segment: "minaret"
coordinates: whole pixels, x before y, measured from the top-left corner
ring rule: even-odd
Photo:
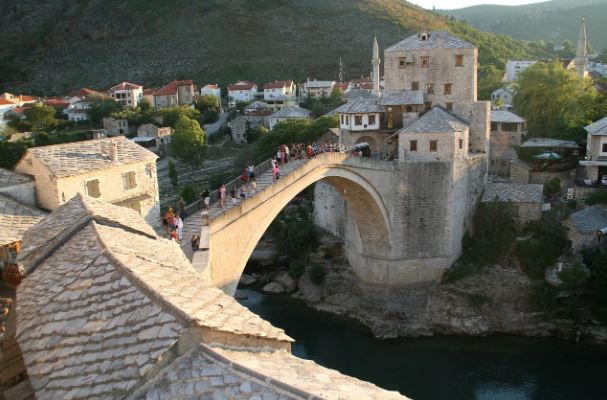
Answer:
[[[373,87],[373,94],[379,98],[380,94],[380,66],[379,49],[376,37],[375,36],[373,46],[373,57],[372,61],[373,71],[372,77]]]
[[[582,18],[580,32],[577,44],[577,48],[575,62],[575,68],[578,75],[582,78],[586,77],[588,73],[587,72],[587,39],[585,23],[585,18]]]

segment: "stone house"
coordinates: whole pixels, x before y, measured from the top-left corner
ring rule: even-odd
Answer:
[[[600,182],[603,176],[607,176],[607,117],[605,117],[600,120],[593,123],[585,128],[587,132],[587,140],[586,159],[579,162],[585,169],[585,178],[590,183]]]
[[[505,77],[507,81],[511,82],[517,79],[519,74],[531,66],[538,62],[537,61],[531,60],[508,60],[506,64],[506,75]]]
[[[195,93],[195,88],[192,80],[174,80],[154,93],[154,107],[157,109],[172,107],[183,105],[189,105],[193,104]]]
[[[571,242],[571,246],[575,251],[579,251],[586,247],[591,247],[600,245],[604,246],[607,242],[607,210],[601,205],[593,205],[570,215],[563,223],[568,231],[568,237]]]
[[[253,101],[257,92],[257,85],[254,83],[246,81],[238,81],[234,84],[228,85],[228,95],[229,101],[234,103],[241,102],[248,102]]]
[[[514,90],[510,88],[506,87],[504,88],[500,88],[491,93],[491,101],[495,104],[498,100],[502,102],[503,106],[507,108],[511,108],[513,104],[513,101],[515,94]]]
[[[109,89],[109,94],[111,98],[122,104],[123,107],[132,108],[137,107],[139,103],[143,98],[143,86],[135,84],[128,82],[121,82],[121,83]]]
[[[106,131],[108,136],[112,136],[127,135],[129,132],[128,120],[124,119],[116,119],[112,117],[104,117],[102,120],[103,125],[103,129]]]
[[[298,106],[284,108],[270,115],[268,119],[269,123],[269,128],[270,130],[279,123],[293,120],[310,119],[312,114],[309,110],[302,108]]]
[[[309,77],[306,82],[301,85],[301,95],[304,99],[305,97],[316,98],[327,97],[331,95],[334,87],[336,83],[335,81],[319,81],[315,79],[310,81]]]
[[[202,96],[207,95],[211,95],[217,98],[218,105],[219,104],[221,104],[221,89],[219,85],[217,84],[211,84],[209,83],[199,89],[199,94]]]
[[[263,98],[269,109],[277,111],[283,108],[296,105],[296,86],[292,80],[285,81],[276,81],[263,84]]]
[[[247,128],[250,124],[249,118],[246,116],[240,116],[233,120],[228,123],[228,127],[230,128],[232,141],[237,144],[247,144]]]
[[[92,89],[88,88],[81,88],[81,89],[70,92],[68,96],[68,103],[73,104],[83,100],[89,100],[93,97],[102,97],[102,94]]]
[[[520,146],[525,127],[525,120],[512,112],[503,110],[491,110],[491,117],[490,150],[489,157],[490,161],[489,166],[489,172],[493,174],[504,176],[508,176],[510,171],[510,163],[513,158],[513,147]]]
[[[15,167],[16,172],[33,176],[35,180],[37,205],[44,210],[54,210],[79,193],[88,195],[116,205],[133,209],[140,213],[153,227],[159,225],[159,196],[156,169],[156,160],[158,156],[122,136],[113,138],[101,139],[47,146],[29,148]]]
[[[137,131],[137,137],[133,138],[134,142],[163,157],[168,154],[168,147],[170,143],[172,134],[173,132],[171,127],[158,127],[153,124],[148,123],[140,126]]]
[[[253,113],[257,111],[271,111],[270,108],[267,103],[266,103],[262,101],[254,101],[243,108],[246,115],[247,114]]]
[[[523,223],[541,219],[541,209],[543,201],[543,185],[539,184],[523,184],[501,183],[489,183],[485,185],[485,189],[481,202],[492,202],[497,201],[511,203],[514,208],[514,213],[513,218],[517,221]]]
[[[87,99],[83,99],[75,102],[70,102],[70,106],[68,107],[67,112],[68,120],[76,122],[85,121],[89,120],[88,111],[91,106],[91,102]]]

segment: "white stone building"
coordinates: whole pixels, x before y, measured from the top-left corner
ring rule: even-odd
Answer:
[[[133,141],[143,147],[157,154],[162,157],[168,155],[168,147],[170,143],[173,132],[172,128],[168,127],[158,127],[153,124],[150,123],[139,126],[137,133],[137,137],[134,138]]]
[[[297,106],[292,107],[288,107],[281,110],[270,115],[268,119],[269,123],[269,130],[273,129],[278,123],[295,120],[307,119],[311,119],[311,111]]]
[[[193,104],[195,92],[195,87],[192,80],[174,80],[154,93],[154,107],[157,109],[172,107],[183,105],[189,106]]]
[[[218,104],[221,104],[221,89],[219,85],[217,84],[211,84],[209,83],[199,89],[199,94],[202,96],[207,95],[211,95],[217,98]]]
[[[283,108],[296,105],[296,86],[292,80],[288,80],[284,81],[276,81],[263,84],[263,100],[272,110],[277,111]]]
[[[587,135],[587,140],[586,159],[581,161],[580,160],[580,165],[585,167],[586,173],[585,177],[589,182],[594,183],[601,181],[603,176],[607,177],[607,117],[604,118],[586,127]]]
[[[491,93],[491,100],[494,104],[500,100],[504,107],[508,109],[512,107],[515,94],[514,90],[508,87],[503,87],[505,88],[500,88]]]
[[[35,180],[37,205],[46,210],[54,210],[79,193],[100,199],[107,202],[136,210],[153,226],[159,226],[159,196],[156,169],[157,155],[122,136],[112,138],[29,148],[15,167],[16,172],[33,176]]]
[[[89,120],[88,110],[91,106],[91,101],[84,99],[71,103],[67,110],[68,120],[76,122],[85,121]]]
[[[336,81],[320,81],[315,79],[311,81],[308,77],[307,81],[300,86],[301,90],[301,97],[304,98],[308,97],[313,98],[317,98],[326,97],[330,96],[333,91]]]
[[[135,84],[128,82],[122,82],[109,89],[109,93],[110,97],[120,103],[123,107],[132,108],[136,108],[143,97],[143,86]]]
[[[249,102],[254,100],[257,92],[257,85],[254,83],[246,81],[237,81],[236,83],[228,86],[228,97],[231,102]]]
[[[489,172],[493,174],[504,176],[508,176],[510,171],[510,163],[515,153],[513,148],[521,145],[523,135],[525,131],[525,120],[519,116],[509,111],[501,110],[491,110],[491,117],[490,151],[489,156]]]
[[[518,75],[529,67],[537,63],[537,61],[529,60],[508,60],[506,64],[506,81],[511,82],[515,81],[518,77]]]

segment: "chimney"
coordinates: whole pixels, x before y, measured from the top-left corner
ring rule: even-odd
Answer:
[[[116,141],[115,140],[111,140],[109,143],[109,154],[110,158],[113,162],[117,162],[118,160],[118,148],[117,150],[118,145]]]

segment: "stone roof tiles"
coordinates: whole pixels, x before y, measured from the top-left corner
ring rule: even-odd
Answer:
[[[0,188],[5,187],[27,183],[33,181],[33,178],[27,175],[17,173],[7,169],[0,168]]]
[[[539,184],[522,184],[500,183],[489,183],[485,185],[485,190],[482,198],[482,202],[500,201],[518,203],[541,203],[543,200],[543,185]]]
[[[574,149],[579,148],[579,145],[574,141],[563,140],[550,138],[531,138],[523,143],[520,147],[527,148],[541,148],[545,147],[550,148],[572,148]]]
[[[594,135],[599,135],[603,136],[607,135],[607,117],[605,117],[585,127],[586,131],[591,134]]]
[[[264,110],[268,108],[268,104],[264,102],[260,101],[255,101],[243,108],[246,110],[253,110],[260,109]]]
[[[337,108],[335,112],[339,114],[347,114],[370,113],[383,113],[384,109],[379,105],[376,97],[366,97],[360,96],[348,100],[348,102]]]
[[[400,132],[405,133],[442,133],[463,132],[469,128],[468,123],[440,107],[435,107],[424,114],[410,125],[402,129]]]
[[[155,162],[157,155],[122,136],[118,137],[84,141],[29,148],[19,163],[31,157],[39,160],[49,171],[53,176],[60,177],[72,176],[119,165],[129,165],[141,162]],[[110,147],[113,141],[117,146],[117,161],[112,160],[110,153]]]
[[[307,110],[307,109],[296,106],[286,107],[270,115],[271,118],[307,118],[311,115],[311,111]]]
[[[313,88],[327,88],[331,87],[335,85],[335,81],[328,81],[315,80],[311,81],[307,81],[303,84],[306,89]]]
[[[46,214],[43,212],[22,204],[9,197],[0,194],[0,246],[11,244],[20,241],[27,230],[44,218]]]
[[[421,33],[417,33],[410,36],[398,43],[386,49],[386,52],[395,52],[415,50],[420,50],[443,49],[449,48],[454,49],[473,49],[477,47],[464,40],[459,38],[448,32],[442,31],[430,31],[432,32],[427,32],[428,36],[426,40],[421,40]]]
[[[593,205],[570,215],[569,219],[574,226],[582,233],[593,233],[607,227],[607,209],[600,205]]]
[[[516,114],[506,110],[491,110],[491,122],[514,123],[524,123],[525,121],[524,119]]]
[[[385,91],[382,97],[381,104],[385,106],[400,105],[424,105],[424,96],[422,91]]]

